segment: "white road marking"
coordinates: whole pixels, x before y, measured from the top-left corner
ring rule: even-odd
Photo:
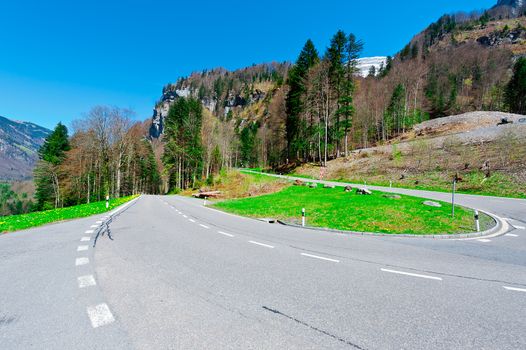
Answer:
[[[184,218],[187,218],[187,215],[183,215]]]
[[[82,237],[81,240],[83,242],[90,241],[90,237]]]
[[[195,223],[196,221],[192,219],[189,219],[189,221]]]
[[[80,257],[82,258],[76,258],[75,263],[76,266],[80,266],[84,265],[89,264],[89,258],[85,257]]]
[[[397,274],[405,275],[410,276],[423,278],[428,279],[438,280],[442,280],[442,278],[438,277],[431,276],[418,274],[411,273],[393,270],[381,268],[381,271],[386,272]]]
[[[341,262],[339,260],[323,257],[315,255],[313,255],[305,253],[301,253],[302,256],[304,256],[317,259],[333,262],[337,263]]]
[[[526,289],[518,288],[513,287],[503,286],[504,289],[512,291],[526,292]]]
[[[515,234],[507,233],[509,234],[505,234],[505,236],[513,237],[517,237],[520,235]]]
[[[97,228],[101,225],[92,225],[89,227],[93,228]]]
[[[203,224],[200,224],[200,226],[206,229],[209,229],[209,227]]]
[[[101,224],[104,222],[102,221],[96,221],[96,224]]]
[[[476,240],[483,243],[487,243],[492,241],[489,239],[478,239]]]
[[[217,231],[218,233],[229,237],[234,237],[234,235],[221,231]]]
[[[522,226],[517,226],[512,224],[512,225],[515,229],[524,230],[526,229],[526,227]]]
[[[86,276],[82,276],[78,277],[78,284],[79,288],[83,288],[97,285],[95,279],[93,275],[84,275]]]
[[[95,328],[109,324],[115,321],[115,320],[107,304],[103,303],[95,306],[91,306],[87,307],[87,312],[91,322],[93,328]]]
[[[247,241],[250,243],[261,246],[273,249],[275,247],[273,246],[262,243],[250,240],[251,241]]]
[[[88,249],[88,245],[80,245],[82,246],[78,246],[77,251],[87,251]]]
[[[93,230],[88,230],[84,232],[87,234],[91,234],[95,231]]]

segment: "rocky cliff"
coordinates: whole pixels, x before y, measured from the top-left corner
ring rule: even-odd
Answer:
[[[0,181],[5,180],[24,180],[32,177],[33,168],[38,158],[38,150],[51,131],[47,129],[32,123],[11,120],[4,117],[0,116]]]

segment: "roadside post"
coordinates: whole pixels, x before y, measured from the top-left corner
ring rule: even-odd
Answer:
[[[306,213],[305,208],[302,208],[302,227],[305,227],[305,217]]]
[[[202,205],[206,206],[207,204],[207,198],[205,195],[204,200],[204,204]]]
[[[476,227],[477,232],[480,232],[479,214],[478,210],[475,209],[474,212],[474,216]]]
[[[392,181],[390,180],[389,184],[390,182],[390,188],[392,188]]]
[[[454,219],[455,213],[455,199],[456,183],[457,179],[456,174],[453,180],[452,189],[452,216]]]
[[[109,195],[107,195],[106,198],[106,209],[110,208],[109,207]]]

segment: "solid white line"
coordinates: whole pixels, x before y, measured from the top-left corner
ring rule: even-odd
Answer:
[[[478,239],[476,240],[483,243],[487,243],[492,241],[489,239]]]
[[[78,277],[78,284],[79,288],[83,288],[96,285],[96,283],[95,279],[93,275],[84,275],[86,276],[82,276]]]
[[[93,230],[88,230],[84,232],[87,234],[91,234],[95,231]]]
[[[85,257],[80,257],[82,258],[76,258],[75,263],[76,266],[80,266],[84,265],[89,264],[89,258]]]
[[[511,287],[505,286],[502,287],[505,288],[507,290],[513,291],[526,292],[526,289],[518,288]]]
[[[105,303],[94,306],[87,307],[87,312],[91,322],[93,328],[95,328],[109,324],[115,321],[115,320],[107,304]]]
[[[221,231],[217,231],[218,233],[229,237],[234,237],[234,235]]]
[[[90,237],[82,237],[81,240],[83,242],[90,241]]]
[[[209,227],[203,224],[200,224],[200,226],[206,229],[209,229]]]
[[[271,248],[271,249],[275,247],[273,246],[262,243],[250,240],[251,241],[247,241],[250,243],[261,246],[269,248]]]
[[[517,237],[520,235],[515,234],[507,233],[509,234],[505,234],[505,236],[513,237]]]
[[[315,255],[313,255],[305,253],[301,253],[302,256],[311,257],[309,258],[314,258],[322,260],[329,261],[337,263],[341,262],[339,260],[323,257]]]
[[[393,270],[381,268],[381,271],[386,272],[404,275],[410,276],[423,278],[428,279],[438,280],[442,280],[442,278],[438,277],[431,276],[418,274],[411,273]]]
[[[78,246],[77,251],[87,251],[88,249],[88,245],[80,245],[82,246]]]
[[[189,221],[195,223],[196,221],[192,219],[189,219]]]

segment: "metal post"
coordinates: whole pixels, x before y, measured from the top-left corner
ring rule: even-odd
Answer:
[[[110,208],[109,207],[109,195],[107,195],[106,198],[106,209]]]
[[[305,225],[305,217],[306,213],[305,208],[302,208],[302,227],[306,226]]]
[[[454,219],[455,213],[455,200],[456,182],[456,175],[454,179],[453,178],[452,193],[452,216]]]
[[[479,214],[478,210],[475,209],[474,214],[475,221],[476,225],[476,228],[477,232],[480,232]]]

